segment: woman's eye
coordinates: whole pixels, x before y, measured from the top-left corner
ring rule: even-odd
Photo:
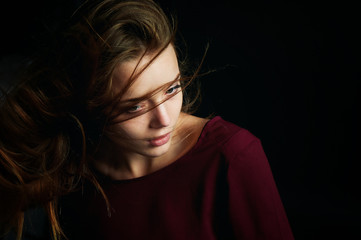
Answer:
[[[139,111],[142,110],[142,106],[140,105],[136,105],[134,106],[133,106],[127,110],[129,113],[134,113]]]
[[[181,87],[181,85],[177,84],[179,85],[176,85],[170,88],[166,91],[166,94],[169,94],[167,95],[175,93],[177,89]]]

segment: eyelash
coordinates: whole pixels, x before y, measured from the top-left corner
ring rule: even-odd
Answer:
[[[142,106],[140,105],[137,105],[130,107],[127,112],[130,113],[135,113],[141,110]]]
[[[182,86],[179,84],[177,85],[176,85],[170,88],[166,91],[166,94],[169,94],[167,95],[175,93],[176,90]]]
[[[182,86],[180,84],[176,85],[172,87],[165,91],[166,95],[171,95],[176,93],[176,90],[180,88]],[[130,108],[129,107],[128,113],[136,113],[142,110],[143,108],[143,107],[140,103],[139,105],[135,105]]]

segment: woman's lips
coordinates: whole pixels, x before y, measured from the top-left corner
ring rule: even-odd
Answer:
[[[156,147],[161,146],[167,143],[170,139],[170,133],[168,133],[166,134],[156,138],[154,138],[150,140],[149,141],[151,145]]]

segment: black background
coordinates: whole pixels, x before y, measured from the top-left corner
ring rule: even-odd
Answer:
[[[198,64],[209,42],[209,49],[201,71],[216,70],[212,73],[200,78],[203,91],[203,101],[197,115],[204,116],[214,113],[249,130],[261,140],[267,155],[296,239],[325,239],[329,238],[350,239],[361,238],[361,216],[359,190],[359,174],[360,119],[358,115],[360,108],[360,28],[361,19],[355,4],[317,1],[246,1],[226,0],[222,1],[160,0],[160,4],[166,12],[177,16],[179,37],[183,37],[188,46],[183,51],[188,53],[190,63]],[[81,1],[17,1],[1,7],[1,57],[2,71],[6,70],[9,56],[30,54],[35,49],[36,33],[50,27],[63,17]]]

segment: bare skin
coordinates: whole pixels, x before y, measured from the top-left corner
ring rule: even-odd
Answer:
[[[166,85],[164,90],[158,92],[151,98],[141,102],[135,102],[133,107],[128,111],[118,117],[128,117],[137,114],[134,118],[109,126],[106,130],[97,155],[93,163],[95,168],[103,174],[113,179],[119,180],[137,178],[149,174],[167,166],[178,159],[189,151],[196,143],[207,120],[190,115],[181,112],[182,100],[183,99],[180,84],[177,80],[179,73],[177,58],[173,46],[169,45],[139,76],[131,87],[124,95],[121,100],[124,101],[132,102],[145,94]],[[118,92],[137,66],[141,67],[146,65],[153,56],[149,55],[140,60],[136,59],[120,64],[116,70],[113,77],[113,89]],[[150,106],[151,110],[147,111]]]
[[[167,166],[176,161],[187,153],[196,144],[204,126],[208,121],[208,119],[200,118],[183,113],[180,114],[179,121],[179,125],[173,136],[172,143],[167,153],[159,157],[151,158],[144,158],[141,160],[128,161],[123,158],[123,154],[120,148],[118,152],[116,147],[107,139],[103,140],[108,144],[103,145],[102,152],[105,153],[102,158],[94,162],[96,168],[104,175],[115,180],[122,180],[142,177],[157,171]]]

